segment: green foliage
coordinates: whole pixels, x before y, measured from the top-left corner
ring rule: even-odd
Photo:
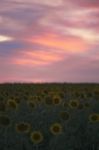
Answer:
[[[28,101],[27,103],[29,107],[29,108],[33,110],[35,108],[36,108],[37,105],[35,101]]]
[[[70,119],[70,115],[69,112],[65,111],[61,111],[59,114],[60,118],[64,121],[66,121]]]
[[[50,150],[84,150],[99,149],[99,84],[67,84],[63,83],[63,84],[54,83],[50,84],[46,83],[47,84],[1,84],[0,87],[0,150],[13,150],[11,149],[18,150]]]
[[[8,127],[9,126],[11,122],[8,116],[6,115],[0,115],[0,127]]]
[[[6,105],[4,101],[0,101],[0,112],[5,112],[6,110]]]

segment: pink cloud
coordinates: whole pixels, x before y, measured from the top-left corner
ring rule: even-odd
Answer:
[[[80,81],[99,81],[99,73],[98,69],[99,59],[99,23],[99,0],[12,0],[9,2],[6,0],[2,0],[0,7],[0,33],[5,36],[12,37],[14,40],[8,43],[6,42],[0,44],[0,82],[9,81],[24,81],[28,82],[61,81],[73,82]]]
[[[29,40],[29,42],[39,44],[42,46],[46,46],[53,49],[56,48],[61,51],[66,52],[73,52],[75,53],[85,51],[88,47],[87,43],[83,39],[71,36],[71,37],[60,36],[56,34],[50,33],[51,34],[47,34],[32,38],[32,36]]]

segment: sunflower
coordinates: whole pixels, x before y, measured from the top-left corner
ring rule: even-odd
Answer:
[[[54,135],[58,135],[62,133],[62,125],[59,123],[53,123],[50,128],[50,132]]]
[[[33,131],[30,136],[31,136],[31,140],[34,144],[38,144],[42,142],[43,140],[43,136],[41,132],[39,131]]]
[[[7,101],[7,107],[12,109],[16,110],[18,105],[16,101],[13,99],[11,99]]]
[[[93,122],[98,122],[99,120],[99,114],[97,113],[93,113],[89,115],[89,121],[95,123]]]
[[[79,105],[79,101],[77,100],[70,100],[69,105],[71,108],[77,108]]]
[[[15,127],[17,132],[20,133],[28,133],[29,132],[31,127],[29,123],[22,122],[17,124],[16,125]]]
[[[54,96],[53,99],[53,105],[59,105],[61,102],[61,98],[58,96]]]

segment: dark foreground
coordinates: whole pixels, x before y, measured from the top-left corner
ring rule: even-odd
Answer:
[[[0,150],[99,150],[99,84],[57,84],[1,84],[0,87]]]

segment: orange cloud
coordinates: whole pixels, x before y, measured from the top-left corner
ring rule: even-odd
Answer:
[[[57,62],[64,59],[65,58],[67,53],[71,53],[72,52],[77,53],[85,51],[88,46],[86,42],[82,39],[74,37],[65,37],[59,36],[56,34],[44,34],[46,35],[36,37],[32,39],[29,40],[29,42],[36,43],[41,45],[42,46],[40,47],[45,46],[51,49],[44,48],[43,50],[26,50],[19,52],[18,57],[13,60],[15,64],[20,65],[25,65],[34,66],[34,67],[47,65],[51,64],[55,62]]]
[[[77,52],[85,50],[88,46],[86,42],[82,39],[74,37],[67,37],[65,38],[61,36],[60,38],[59,36],[52,34],[45,34],[47,35],[40,36],[29,40],[30,42],[39,44],[43,46],[47,46],[49,48],[55,48],[60,49],[67,52]]]
[[[64,58],[60,55],[60,54],[52,52],[37,50],[38,51],[26,50],[28,51],[20,52],[20,54],[18,54],[18,57],[13,59],[14,64],[23,65],[29,65],[36,66],[47,65],[60,60]]]
[[[33,66],[37,65],[41,65],[46,64],[44,62],[36,60],[31,60],[28,58],[17,58],[19,59],[15,59],[14,62],[15,64],[22,65],[35,65]]]
[[[51,52],[53,51],[49,52],[51,51],[45,51],[47,50],[43,51],[45,50],[40,50],[38,51],[29,51],[25,52],[26,55],[32,58],[39,59],[37,60],[44,61],[48,61],[46,62],[51,61],[56,61],[61,59],[60,55],[59,54],[54,52],[55,51]]]

